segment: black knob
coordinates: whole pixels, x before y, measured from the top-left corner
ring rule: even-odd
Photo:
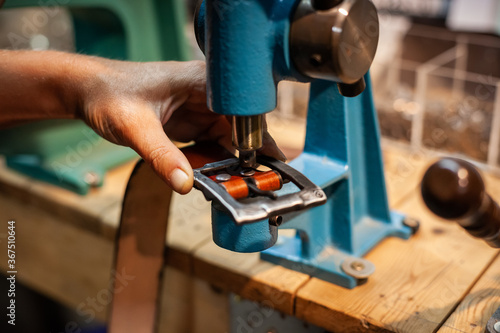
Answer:
[[[483,179],[477,170],[471,163],[459,159],[447,158],[434,163],[426,172],[421,183],[421,191],[424,202],[431,211],[442,218],[455,221],[463,227],[473,236],[484,239],[491,246],[500,248],[500,210],[498,204],[486,193]]]
[[[434,164],[428,169],[423,178],[421,186],[423,199],[429,209],[439,216],[446,219],[460,219],[469,215],[478,210],[482,202],[485,190],[484,184],[482,179],[478,172],[470,163],[456,159],[447,158],[439,161]]]

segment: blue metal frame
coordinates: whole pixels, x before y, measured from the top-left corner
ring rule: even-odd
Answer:
[[[260,114],[269,112],[276,108],[276,86],[280,80],[286,79],[306,81],[293,67],[289,55],[288,36],[292,11],[297,4],[297,0],[206,0],[200,9],[197,23],[199,27],[205,26],[203,43],[207,60],[207,77],[208,105],[214,111],[221,114],[247,116]]]
[[[217,208],[216,204],[212,203],[212,232],[214,242],[221,247],[233,251],[246,253],[259,252],[269,248],[276,243],[278,236],[278,227],[270,225],[268,220],[263,220],[253,223],[240,225],[236,224],[232,217],[228,214]]]
[[[279,237],[276,245],[262,253],[261,258],[349,288],[357,286],[362,281],[342,271],[341,265],[345,258],[362,256],[388,235],[409,238],[411,229],[403,225],[403,215],[389,211],[383,171],[378,124],[371,93],[370,79],[368,73],[365,78],[367,85],[365,92],[354,98],[341,97],[335,82],[316,80],[311,81],[306,140],[304,152],[290,164],[324,190],[328,197],[325,205],[284,217],[285,222],[281,228],[297,229],[296,237]],[[208,105],[219,114],[247,116],[269,112],[276,107],[276,85],[281,79],[308,81],[294,69],[288,53],[288,37],[291,17],[298,0],[207,0],[199,17],[198,26],[205,26],[203,45],[207,56],[208,94]],[[213,204],[213,223],[214,241],[221,246],[234,251],[245,252],[260,251],[273,244],[275,239],[275,227],[270,227],[267,220],[248,225],[237,225],[225,214],[217,210]],[[290,191],[290,187],[285,187],[280,194]]]
[[[363,94],[353,98],[342,97],[334,83],[323,81],[314,81],[311,85],[310,98],[307,121],[307,132],[304,152],[289,164],[325,190],[328,198],[327,203],[304,212],[298,216],[287,218],[281,228],[298,230],[296,237],[281,237],[276,245],[262,253],[262,259],[293,269],[301,270],[309,274],[351,289],[359,284],[359,280],[345,273],[341,268],[342,261],[347,257],[361,257],[387,236],[395,236],[407,239],[412,234],[411,229],[403,225],[404,215],[389,211],[385,185],[380,144],[380,136],[376,114],[373,104],[369,77],[366,75],[367,88]]]

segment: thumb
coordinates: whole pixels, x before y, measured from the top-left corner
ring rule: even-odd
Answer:
[[[181,194],[187,194],[193,186],[193,171],[187,159],[177,147],[168,139],[158,118],[144,114],[141,119],[136,119],[133,129],[128,135],[129,146],[135,150],[153,169],[173,190]]]

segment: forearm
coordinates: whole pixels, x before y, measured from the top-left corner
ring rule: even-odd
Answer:
[[[92,89],[90,82],[97,73],[105,74],[107,67],[102,59],[74,54],[51,51],[14,51],[0,50],[0,127],[16,122],[43,119],[53,119],[78,118],[81,111],[82,101],[87,90]]]

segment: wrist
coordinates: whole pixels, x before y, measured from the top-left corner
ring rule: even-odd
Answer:
[[[72,54],[66,56],[58,76],[57,77],[61,91],[64,92],[62,96],[67,116],[74,118],[85,120],[85,112],[89,105],[94,102],[103,91],[107,89],[105,81],[106,77],[109,76],[110,68],[106,64],[106,60],[95,57]]]

